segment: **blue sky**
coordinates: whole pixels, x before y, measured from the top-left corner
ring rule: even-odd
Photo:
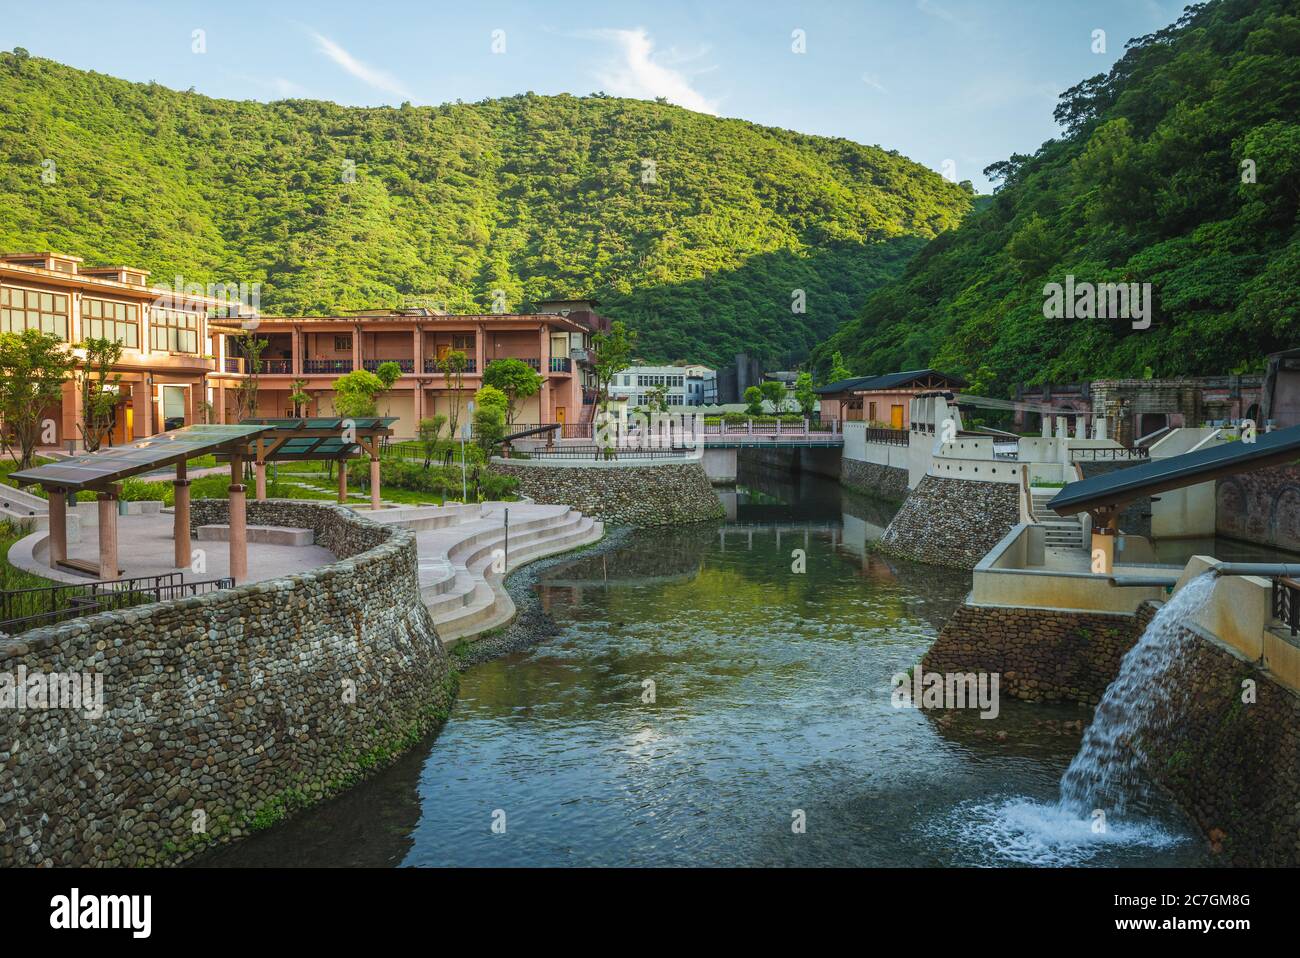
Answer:
[[[9,3],[0,23],[0,48],[27,47],[33,54],[120,77],[234,99],[320,98],[355,105],[472,101],[522,92],[662,96],[682,106],[813,134],[832,135],[897,150],[935,170],[949,169],[987,191],[981,168],[1014,152],[1030,152],[1057,131],[1051,115],[1057,94],[1081,79],[1109,69],[1128,39],[1160,28],[1178,17],[1185,0],[792,0],[597,2],[583,0],[294,2],[95,0],[91,2]],[[1093,52],[1095,30],[1105,30],[1105,53]],[[803,31],[805,53],[794,53],[795,31]],[[195,30],[201,30],[206,52],[195,53]]]

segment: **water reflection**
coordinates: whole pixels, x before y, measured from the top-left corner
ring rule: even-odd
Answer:
[[[891,560],[871,551],[894,507],[846,493],[831,480],[743,469],[728,522],[637,534],[616,548],[553,565],[541,578],[539,593],[559,632],[532,649],[473,667],[463,675],[461,697],[443,735],[337,801],[209,858],[210,864],[607,865],[936,865],[998,863],[964,828],[959,808],[1004,797],[1049,798],[1078,744],[1082,710],[1004,703],[998,721],[893,708],[889,678],[915,664],[970,586],[970,574]],[[1187,844],[1147,853],[1148,864],[1189,861]],[[1098,862],[1126,865],[1128,852],[1105,850]],[[807,817],[806,833],[791,831],[796,809]],[[493,814],[505,815],[505,833],[492,832]]]

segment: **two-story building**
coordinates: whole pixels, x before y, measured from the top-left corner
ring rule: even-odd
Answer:
[[[666,390],[667,403],[671,408],[714,404],[717,399],[717,375],[713,369],[699,364],[682,365],[635,365],[615,374],[609,388],[610,398],[616,401],[625,401],[633,408],[650,406],[654,392],[661,387]]]
[[[147,270],[123,266],[86,267],[81,257],[51,252],[0,253],[0,330],[18,333],[31,328],[55,335],[75,352],[89,338],[115,339],[124,346],[121,358],[114,369],[119,400],[111,421],[109,442],[122,443],[178,426],[202,421],[206,396],[205,377],[214,367],[209,348],[208,313],[226,308],[226,299],[177,291],[164,293],[147,285]],[[73,378],[64,385],[62,400],[45,413],[54,422],[57,444],[81,443],[82,397]]]
[[[482,384],[484,371],[494,359],[519,358],[543,376],[539,393],[522,402],[515,418],[516,425],[589,421],[595,405],[595,378],[591,363],[591,337],[609,324],[595,312],[592,301],[560,300],[539,303],[537,313],[452,315],[425,308],[374,310],[331,316],[297,317],[258,317],[255,324],[247,320],[213,321],[217,370],[210,376],[221,421],[235,421],[239,386],[252,372],[241,338],[248,333],[267,343],[259,359],[257,416],[293,416],[292,396],[296,381],[310,400],[305,414],[324,417],[333,413],[333,382],[354,369],[376,370],[385,362],[396,362],[402,373],[393,388],[379,398],[379,413],[399,419],[393,427],[396,438],[416,437],[420,420],[458,409],[459,423],[468,422],[467,404]],[[444,372],[440,362],[452,350],[463,352],[468,359],[460,389]]]

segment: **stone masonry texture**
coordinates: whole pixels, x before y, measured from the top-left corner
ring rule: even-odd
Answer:
[[[590,517],[610,523],[644,527],[672,525],[680,523],[723,519],[724,510],[699,462],[650,466],[622,466],[614,468],[550,467],[542,465],[522,465],[493,460],[493,470],[519,478],[519,492],[542,504],[567,504]]]
[[[346,787],[440,726],[456,695],[454,673],[419,594],[415,537],[405,529],[381,526],[336,505],[270,499],[247,502],[249,523],[309,527],[338,560],[315,570],[205,595],[90,616],[0,639],[0,673],[86,673],[103,676],[104,713],[96,719],[68,709],[5,709],[0,715],[0,865],[145,866],[177,863],[216,843],[236,839]],[[225,500],[194,501],[193,526],[228,520]]]
[[[1138,637],[1133,615],[1080,613],[1040,609],[962,605],[945,625],[921,664],[926,672],[980,672],[1000,674],[1001,690],[1015,698],[1035,702],[1072,702],[1094,706],[1118,672],[1120,660]]]
[[[1217,510],[1216,515],[1217,532],[1224,536],[1300,553],[1300,465],[1288,465],[1242,473],[1219,480],[1216,485]]]
[[[909,495],[887,529],[879,545],[882,551],[915,561],[971,570],[1019,521],[1019,487],[1012,484],[967,481],[926,476]]]
[[[899,501],[904,500],[908,493],[908,470],[853,459],[843,458],[841,465],[840,482],[855,491],[878,497]]]

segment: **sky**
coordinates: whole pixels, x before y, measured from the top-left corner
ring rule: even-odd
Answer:
[[[1082,79],[1110,69],[1130,38],[1155,31],[1178,18],[1186,0],[689,0],[588,2],[584,0],[295,2],[94,0],[86,2],[0,0],[0,50],[20,47],[71,66],[222,98],[268,100],[300,96],[363,106],[468,102],[525,92],[658,97],[691,109],[793,130],[879,145],[988,192],[982,168],[1015,152],[1028,153],[1059,132],[1051,116],[1058,94]]]

